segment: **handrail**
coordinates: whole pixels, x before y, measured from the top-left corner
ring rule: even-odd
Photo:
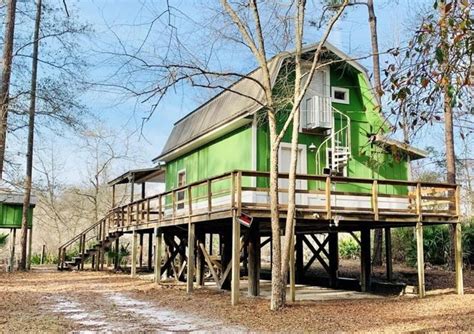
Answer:
[[[321,142],[316,151],[316,173],[321,173],[321,158],[322,148],[324,147],[326,153],[330,142],[331,146],[331,159],[333,163],[335,162],[336,152],[336,142],[339,141],[344,140],[345,142],[343,146],[348,148],[348,153],[350,157],[351,151],[351,125],[350,118],[346,115],[337,109],[333,107],[332,108],[333,113],[339,114],[340,124],[340,129],[337,131],[335,131],[335,119],[334,115],[332,116],[331,127],[331,134],[326,139]],[[345,118],[346,122],[345,126],[342,125],[342,119]],[[345,132],[345,138],[343,137]]]
[[[108,212],[105,217],[101,219],[85,230],[78,234],[68,241],[60,246],[59,247],[59,248],[63,248],[68,246],[78,239],[83,235],[92,230],[104,222],[106,218],[109,214],[109,212]]]
[[[64,262],[66,249],[76,242],[80,242],[79,248],[81,252],[85,251],[85,240],[88,233],[96,229],[92,238],[99,240],[104,240],[111,228],[119,228],[153,222],[166,222],[186,218],[191,219],[196,216],[206,214],[210,218],[210,214],[231,210],[241,211],[242,207],[248,205],[247,201],[242,201],[243,192],[253,187],[244,186],[246,177],[260,178],[270,178],[270,172],[264,171],[234,170],[210,178],[198,181],[119,206],[113,208],[101,219],[59,247],[59,259],[61,267]],[[412,187],[417,188],[416,199],[409,192],[403,196],[409,199],[415,199],[414,203],[419,208],[422,200],[431,200],[433,196],[428,193],[426,197],[421,194],[421,188],[441,188],[444,195],[440,196],[441,200],[448,199],[452,206],[456,208],[456,214],[452,214],[452,209],[445,211],[453,216],[459,215],[459,185],[433,182],[422,182],[384,179],[380,180],[350,177],[302,174],[296,174],[296,180],[320,181],[324,188],[320,193],[325,195],[325,203],[326,219],[333,219],[337,205],[332,204],[333,196],[346,193],[332,189],[332,185],[348,183],[370,185],[367,193],[361,192],[361,196],[371,196],[372,209],[375,219],[383,214],[384,208],[380,206],[379,199],[384,197],[385,193],[379,193],[379,187],[385,185],[394,185]],[[176,194],[181,191],[186,191],[183,199],[178,201],[174,199],[170,202],[163,201],[167,196]],[[231,181],[229,189],[226,183],[224,188],[212,191],[212,182],[220,182],[225,180]],[[230,199],[215,207],[212,200],[221,196],[226,196],[230,193]],[[207,195],[193,194],[193,188],[205,186],[207,190],[202,189]],[[290,178],[288,173],[278,173],[278,179]],[[163,211],[171,206],[173,214]],[[200,208],[193,207],[193,203],[202,203]],[[269,187],[261,187],[259,191],[267,191]],[[159,202],[149,203],[157,198]],[[419,212],[423,213],[420,207]]]

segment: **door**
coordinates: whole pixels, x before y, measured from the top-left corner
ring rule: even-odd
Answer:
[[[291,145],[286,143],[281,143],[279,155],[279,173],[288,173],[290,168],[291,149]],[[297,146],[298,148],[297,174],[307,174],[306,146],[301,144]],[[280,191],[279,198],[281,204],[288,204],[288,195],[287,191],[289,182],[287,178],[279,178],[279,187]],[[307,180],[296,180],[296,190],[307,190]],[[303,204],[303,194],[297,192],[296,196],[296,204]]]

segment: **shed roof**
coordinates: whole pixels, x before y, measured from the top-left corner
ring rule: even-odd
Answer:
[[[379,135],[376,135],[374,139],[374,143],[384,148],[395,148],[404,152],[408,155],[414,160],[424,158],[428,156],[428,152],[414,147],[402,142]]]
[[[263,80],[263,73],[260,66],[197,108],[186,116],[175,123],[172,131],[160,155],[152,160],[155,162],[165,158],[170,153],[206,134],[236,119],[251,115],[260,109],[265,103],[265,98],[263,89],[259,83]],[[294,54],[294,52],[283,52],[278,54],[269,60],[268,64],[272,85],[274,85],[283,61]],[[329,51],[341,59],[350,59],[350,57],[327,42],[324,45],[325,50]],[[367,74],[367,70],[357,62],[348,60],[350,64],[362,73]],[[318,43],[307,46],[303,49],[303,53],[308,53],[316,50]]]
[[[119,184],[131,183],[156,182],[164,182],[164,177],[165,169],[160,165],[152,167],[140,169],[130,170],[126,172],[112,180],[108,182],[108,185],[111,186]]]

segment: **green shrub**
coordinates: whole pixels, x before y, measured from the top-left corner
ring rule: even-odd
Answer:
[[[425,261],[435,265],[443,265],[447,263],[449,255],[450,241],[449,225],[438,225],[436,226],[425,226],[423,229],[423,234]],[[399,228],[394,230],[392,241],[392,251],[394,259],[412,266],[416,265],[416,241],[414,233],[414,228]],[[474,226],[472,221],[462,224],[463,255],[465,263],[472,264],[474,261]]]
[[[467,264],[472,265],[474,262],[474,218],[471,218],[470,221],[466,222],[463,226],[462,232],[463,254],[464,260]]]
[[[49,254],[45,254],[45,256],[43,260],[43,264],[57,264],[58,262],[58,257],[57,255]],[[33,253],[31,259],[31,263],[34,265],[40,265],[41,263],[41,254],[39,253]]]
[[[129,248],[129,244],[125,245],[121,244],[120,247],[118,256],[120,265],[125,265],[126,263],[127,258],[130,254]],[[115,250],[113,249],[112,249],[108,251],[107,254],[109,258],[115,259],[117,254]]]
[[[348,259],[354,259],[359,257],[360,251],[360,245],[351,237],[352,238],[347,238],[340,240],[339,245],[339,254],[341,258]]]
[[[4,247],[7,242],[8,236],[8,234],[1,233],[0,236],[0,248]]]

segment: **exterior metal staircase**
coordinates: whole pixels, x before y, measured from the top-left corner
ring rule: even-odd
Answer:
[[[329,129],[329,134],[318,147],[316,151],[316,172],[322,174],[327,174],[344,175],[344,169],[347,165],[351,157],[351,125],[350,118],[340,111],[333,107],[332,108],[331,126]]]
[[[119,238],[124,233],[116,231],[109,233],[107,229],[106,217],[95,224],[91,226],[70,240],[59,247],[58,266],[59,270],[83,269],[85,261],[91,258],[92,260],[92,266],[98,269],[99,263],[102,263],[98,259],[111,249],[113,242]],[[77,255],[70,257],[68,256],[67,251],[72,249]]]

